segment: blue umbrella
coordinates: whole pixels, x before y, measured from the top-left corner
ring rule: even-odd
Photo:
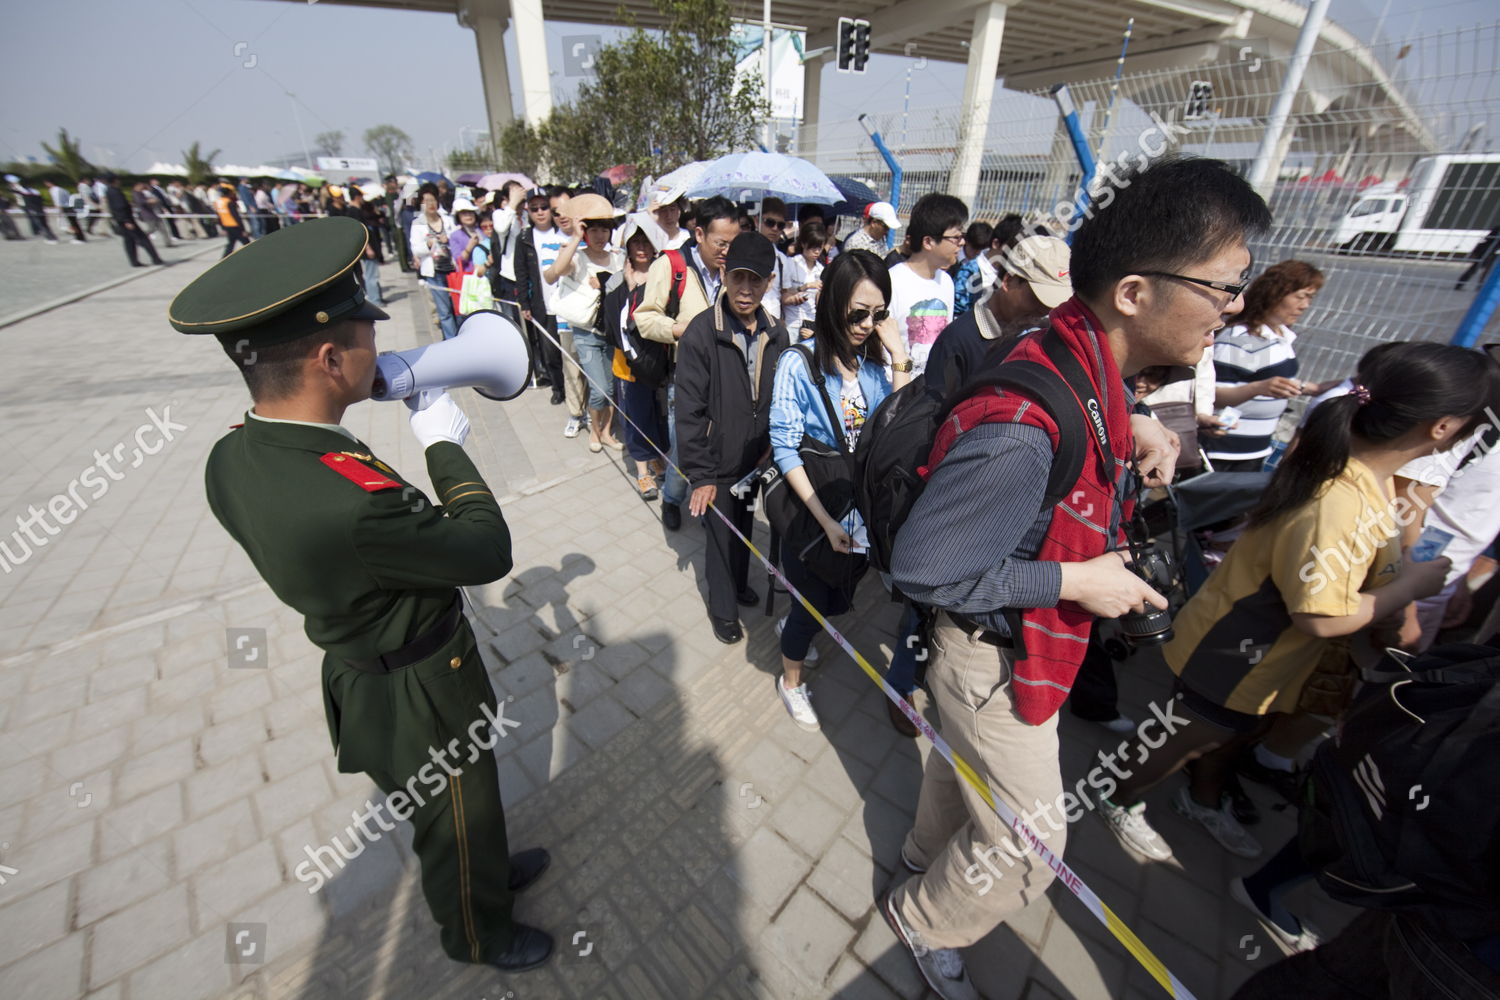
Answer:
[[[701,176],[690,184],[688,197],[699,198],[719,195],[737,202],[757,201],[769,197],[777,197],[789,202],[808,204],[832,205],[843,199],[840,192],[822,171],[806,160],[782,154],[750,152],[727,155],[711,162]]]
[[[456,185],[449,179],[440,173],[432,171],[425,171],[417,175],[416,179],[421,183],[436,183],[440,181],[446,182],[450,188],[456,188]]]
[[[850,178],[838,177],[830,177],[831,182],[838,190],[843,199],[834,206],[836,213],[842,215],[860,214],[866,205],[882,200],[879,194],[862,182]]]

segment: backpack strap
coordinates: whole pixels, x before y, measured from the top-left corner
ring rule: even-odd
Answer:
[[[853,454],[848,446],[842,425],[842,421],[834,407],[826,386],[825,374],[817,367],[812,350],[804,344],[798,343],[789,347],[802,355],[811,378],[818,390],[829,418],[841,452],[847,457]]]
[[[663,252],[670,262],[672,278],[668,301],[666,305],[666,315],[674,319],[678,317],[687,278],[687,263],[681,251],[677,249],[669,249]]]

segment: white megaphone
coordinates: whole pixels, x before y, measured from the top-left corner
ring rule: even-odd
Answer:
[[[400,352],[379,354],[371,397],[376,400],[406,400],[419,396],[419,408],[425,408],[428,400],[446,389],[467,386],[490,400],[505,401],[517,397],[527,387],[532,365],[529,343],[513,322],[498,312],[483,310],[467,315],[454,338]]]

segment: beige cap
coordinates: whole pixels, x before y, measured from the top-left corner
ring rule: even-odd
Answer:
[[[614,220],[625,214],[613,206],[608,200],[597,194],[589,193],[572,197],[561,206],[559,212],[570,219],[579,221],[594,220]]]
[[[1026,281],[1039,300],[1050,309],[1055,308],[1070,298],[1073,293],[1070,277],[1070,251],[1066,241],[1056,237],[1041,235],[1025,237],[999,255],[995,262],[1006,271]]]

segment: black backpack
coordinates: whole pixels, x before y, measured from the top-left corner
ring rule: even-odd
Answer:
[[[1462,941],[1500,933],[1500,692],[1500,650],[1489,646],[1455,644],[1437,647],[1418,657],[1390,650],[1377,668],[1364,672],[1364,684],[1340,720],[1336,736],[1317,748],[1298,821],[1300,846],[1305,859],[1319,870],[1318,882],[1332,897],[1359,907],[1398,910],[1424,918]]]
[[[1052,463],[1042,510],[1056,505],[1074,489],[1084,467],[1090,435],[1076,396],[1059,374],[1035,362],[1008,359],[1009,349],[993,352],[955,390],[944,392],[929,386],[928,375],[945,373],[924,372],[881,402],[863,426],[855,448],[857,505],[867,525],[870,561],[880,572],[889,573],[894,540],[926,484],[917,470],[928,463],[937,429],[955,406],[986,386],[1019,390],[1042,406],[1059,427],[1059,446]],[[1048,329],[1033,335],[1056,338]],[[1071,356],[1059,341],[1055,346]],[[893,589],[894,600],[902,596]],[[1049,356],[1056,358],[1049,343]]]

